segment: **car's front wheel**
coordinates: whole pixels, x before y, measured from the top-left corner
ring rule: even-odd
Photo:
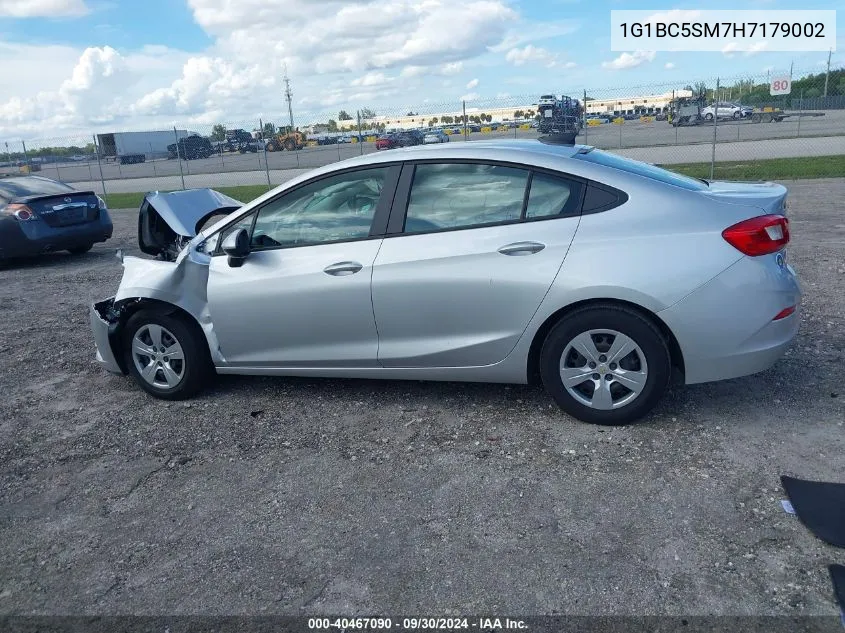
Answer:
[[[712,121],[714,117],[715,116],[711,113],[707,113],[704,117],[706,121]]]
[[[622,425],[634,422],[652,410],[667,388],[671,372],[671,361],[666,341],[657,327],[640,313],[622,306],[607,305],[578,309],[560,321],[548,334],[541,352],[540,371],[544,386],[561,408],[574,417],[586,422],[604,425]]]
[[[190,398],[201,390],[211,376],[211,365],[206,342],[199,331],[180,317],[143,310],[130,317],[124,331],[124,349],[126,364],[131,374],[143,389],[155,397],[170,400]]]

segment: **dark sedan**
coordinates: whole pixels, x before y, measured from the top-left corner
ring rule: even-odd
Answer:
[[[94,243],[107,241],[112,235],[113,227],[105,202],[92,191],[78,191],[64,183],[40,176],[12,175],[0,175],[0,260],[16,257],[26,257],[54,251],[66,250],[74,254],[81,254],[90,250]]]

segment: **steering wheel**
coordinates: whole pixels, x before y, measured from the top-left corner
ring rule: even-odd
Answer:
[[[376,202],[372,197],[360,194],[356,194],[349,200],[348,205],[353,213],[357,215],[369,214],[369,213],[375,206]]]

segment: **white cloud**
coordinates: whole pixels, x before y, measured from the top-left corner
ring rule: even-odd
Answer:
[[[577,64],[571,61],[563,62],[559,59],[558,55],[551,52],[546,49],[529,44],[522,48],[513,48],[509,50],[505,56],[505,60],[516,66],[521,66],[526,64],[530,64],[534,65],[541,64],[547,68],[559,67],[566,69],[574,68]]]
[[[137,79],[134,72],[126,63],[126,59],[112,47],[90,47],[82,52],[67,78],[53,91],[46,90],[25,96],[14,96],[0,103],[0,134],[13,128],[23,133],[36,130],[43,133],[46,128],[56,131],[91,124],[111,122],[129,109],[122,95]]]
[[[624,52],[612,61],[606,62],[602,62],[602,67],[608,69],[615,70],[630,69],[641,65],[644,63],[653,61],[655,57],[655,52],[651,51],[637,51],[633,53]]]
[[[463,69],[463,62],[451,62],[444,65],[440,68],[440,73],[444,75],[454,75],[460,73]]]
[[[578,31],[581,27],[580,22],[569,20],[563,20],[555,22],[546,21],[540,22],[523,21],[500,43],[489,48],[494,52],[504,52],[529,42],[539,41],[556,38],[560,38]]]
[[[131,108],[135,115],[151,115],[168,113],[195,115],[212,108],[217,104],[227,103],[243,97],[245,93],[258,89],[265,91],[276,84],[275,76],[267,74],[262,67],[255,65],[245,67],[234,62],[217,57],[198,56],[188,59],[182,70],[182,76],[172,82],[170,86],[157,89],[142,96]]]
[[[400,77],[415,77],[419,76],[423,74],[427,71],[427,68],[423,66],[405,66],[400,73]]]
[[[518,15],[502,0],[473,0],[457,5],[446,0],[324,0],[315,12],[315,4],[294,0],[189,0],[196,22],[211,35],[218,38],[217,46],[222,54],[249,62],[266,64],[285,61],[305,72],[328,73],[346,71],[357,72],[401,66],[428,66],[459,62],[483,53],[501,41]]]
[[[477,92],[471,92],[461,96],[459,99],[461,101],[473,101],[477,100],[481,97],[480,96]]]
[[[355,86],[377,86],[385,84],[391,81],[394,78],[386,76],[383,72],[370,72],[350,82],[350,85]]]
[[[477,65],[472,61],[493,51],[510,52],[533,60],[546,67],[573,68],[575,62],[563,62],[538,43],[578,30],[577,22],[533,22],[522,19],[513,0],[359,0],[186,0],[197,24],[214,41],[206,50],[192,53],[151,43],[133,51],[104,45],[85,49],[53,45],[37,46],[0,40],[0,137],[31,138],[33,134],[62,134],[69,130],[102,131],[101,124],[116,129],[149,129],[158,126],[245,122],[261,116],[275,120],[286,113],[281,81],[285,66],[292,81],[295,119],[303,120],[347,109],[387,103],[412,103],[425,98],[460,90],[468,100],[480,99],[477,89],[486,76],[476,75],[475,68],[486,68],[484,59]],[[107,0],[0,0],[0,16],[76,16],[96,10]],[[119,31],[93,30],[91,37],[116,43]]]
[[[671,62],[667,62],[664,66],[665,69],[670,70],[674,69],[675,68],[675,64]]]
[[[41,17],[75,17],[85,15],[91,11],[83,0],[0,0],[0,17],[24,18]]]

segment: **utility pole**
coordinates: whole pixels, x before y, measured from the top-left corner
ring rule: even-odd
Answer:
[[[828,96],[828,88],[829,76],[831,60],[832,53],[832,49],[830,49],[827,64],[827,68],[825,78],[824,91],[823,96],[826,97]]]
[[[285,73],[284,77],[285,87],[285,91],[284,95],[287,102],[289,114],[290,124],[290,131],[293,132],[295,131],[294,124],[292,109],[292,94],[290,88],[290,83],[289,79],[287,75],[287,69],[285,65]]]

